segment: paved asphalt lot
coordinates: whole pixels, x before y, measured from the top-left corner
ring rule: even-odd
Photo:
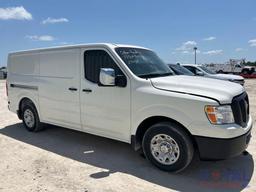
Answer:
[[[130,145],[116,141],[54,126],[47,126],[45,131],[38,133],[30,133],[25,130],[15,114],[8,111],[7,106],[7,100],[5,90],[5,81],[0,80],[0,192],[10,191],[17,192],[29,191],[34,192],[40,191],[44,192],[52,191],[56,192],[75,191],[79,192],[92,191],[100,191],[104,192],[117,191],[171,191],[175,190],[180,191],[250,191],[256,191],[256,177],[254,171],[254,167],[256,152],[255,129],[253,129],[253,136],[249,147],[247,155],[241,155],[235,158],[229,160],[214,162],[215,161],[201,162],[196,155],[189,168],[183,172],[178,174],[174,174],[163,172],[155,168],[141,156],[132,150]],[[256,80],[246,80],[246,88],[249,94],[251,107],[251,112],[255,125],[256,113]]]

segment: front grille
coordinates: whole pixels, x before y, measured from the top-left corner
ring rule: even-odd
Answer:
[[[235,123],[240,125],[240,126],[244,127],[246,126],[249,119],[249,101],[248,96],[246,92],[243,93],[233,98],[231,106],[234,116]]]

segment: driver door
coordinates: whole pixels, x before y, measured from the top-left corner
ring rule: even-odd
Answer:
[[[82,68],[81,91],[80,95],[81,107],[81,117],[82,129],[87,132],[124,141],[129,142],[130,140],[130,97],[130,82],[128,78],[118,65],[116,61],[109,51],[104,49],[83,49],[81,54]],[[110,68],[114,69],[116,75],[120,74],[125,75],[128,84],[124,87],[112,86],[104,86],[99,84],[99,77],[101,68]]]

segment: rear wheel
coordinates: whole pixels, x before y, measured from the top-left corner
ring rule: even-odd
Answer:
[[[162,122],[164,123],[159,123],[152,126],[147,130],[144,136],[143,141],[143,150],[148,160],[153,164],[162,170],[167,171],[174,172],[178,172],[186,168],[189,164],[193,158],[194,150],[193,144],[189,136],[186,132],[182,130],[182,127],[176,124],[169,122]]]
[[[43,128],[43,124],[40,122],[38,114],[36,109],[34,105],[31,101],[27,100],[22,103],[22,110],[21,108],[22,114],[22,118],[23,124],[28,131],[35,132],[39,131]]]

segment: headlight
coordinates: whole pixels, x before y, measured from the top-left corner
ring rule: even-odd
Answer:
[[[205,108],[205,112],[209,120],[212,124],[223,124],[234,123],[234,119],[233,112],[230,105],[225,105],[223,106],[206,106]]]

